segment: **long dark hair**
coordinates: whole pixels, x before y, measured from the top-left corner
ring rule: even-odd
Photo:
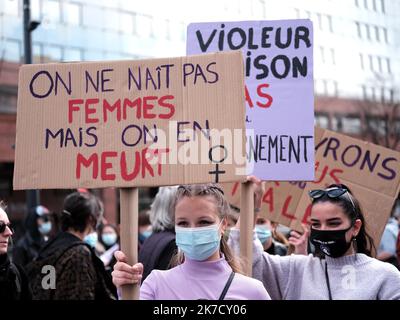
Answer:
[[[326,194],[319,198],[313,200],[313,205],[317,203],[324,202],[330,202],[335,204],[341,207],[343,211],[349,218],[352,224],[352,226],[357,219],[361,220],[362,224],[360,230],[358,234],[355,238],[356,244],[356,251],[359,253],[363,253],[369,256],[376,256],[376,248],[373,239],[367,231],[367,227],[364,216],[359,201],[355,198],[350,189],[346,185],[342,184],[330,184],[327,189],[335,187],[345,189],[349,191],[341,196],[335,198],[331,198]]]

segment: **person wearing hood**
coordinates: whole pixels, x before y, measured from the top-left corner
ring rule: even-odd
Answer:
[[[31,300],[31,293],[29,288],[28,279],[21,267],[10,261],[8,254],[8,245],[13,233],[11,225],[7,215],[1,202],[0,203],[0,301],[19,300]]]
[[[32,209],[29,213],[25,221],[26,232],[19,240],[14,247],[12,251],[13,258],[13,262],[23,267],[32,261],[37,257],[40,250],[46,242],[52,229],[52,223],[50,217],[50,211],[46,207],[39,205]]]

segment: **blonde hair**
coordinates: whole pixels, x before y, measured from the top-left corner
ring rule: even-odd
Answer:
[[[176,193],[175,197],[171,205],[171,209],[174,213],[176,208],[177,203],[185,197],[207,196],[211,196],[214,200],[217,210],[218,216],[221,221],[225,218],[227,218],[231,211],[230,207],[224,196],[222,189],[216,184],[201,184],[197,185],[193,185],[179,186]],[[234,272],[239,273],[243,273],[241,266],[240,259],[236,257],[232,252],[227,243],[226,239],[223,234],[220,241],[220,250],[224,255],[226,260]],[[182,252],[178,252],[171,261],[171,266],[175,266],[181,264],[184,260],[184,256]]]

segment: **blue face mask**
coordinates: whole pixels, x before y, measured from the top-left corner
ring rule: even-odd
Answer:
[[[220,244],[221,236],[219,232],[219,228],[220,224],[215,224],[206,227],[186,228],[175,226],[176,238],[176,243],[179,249],[182,250],[186,257],[190,259],[199,261],[203,261],[210,257],[215,251],[219,249]]]
[[[263,244],[272,236],[272,232],[271,231],[267,226],[263,225],[256,225],[256,227],[255,229],[258,237],[262,244]]]
[[[42,224],[38,227],[39,232],[43,235],[45,235],[49,234],[49,231],[50,233],[52,227],[52,223],[50,222],[46,222]]]
[[[116,243],[117,239],[117,235],[114,233],[107,233],[102,235],[102,240],[106,246],[112,246]]]
[[[147,230],[142,232],[141,233],[142,237],[145,239],[146,239],[152,234],[152,230]]]
[[[83,241],[93,248],[95,248],[96,244],[97,244],[98,238],[97,232],[92,232],[84,237]]]

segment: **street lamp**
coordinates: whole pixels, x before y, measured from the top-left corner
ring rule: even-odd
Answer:
[[[25,64],[32,64],[32,47],[31,32],[35,30],[41,23],[37,21],[31,21],[30,14],[30,0],[23,0],[23,20],[24,42],[24,60]],[[27,190],[27,200],[28,214],[32,208],[34,208],[40,204],[40,195],[39,190]]]

